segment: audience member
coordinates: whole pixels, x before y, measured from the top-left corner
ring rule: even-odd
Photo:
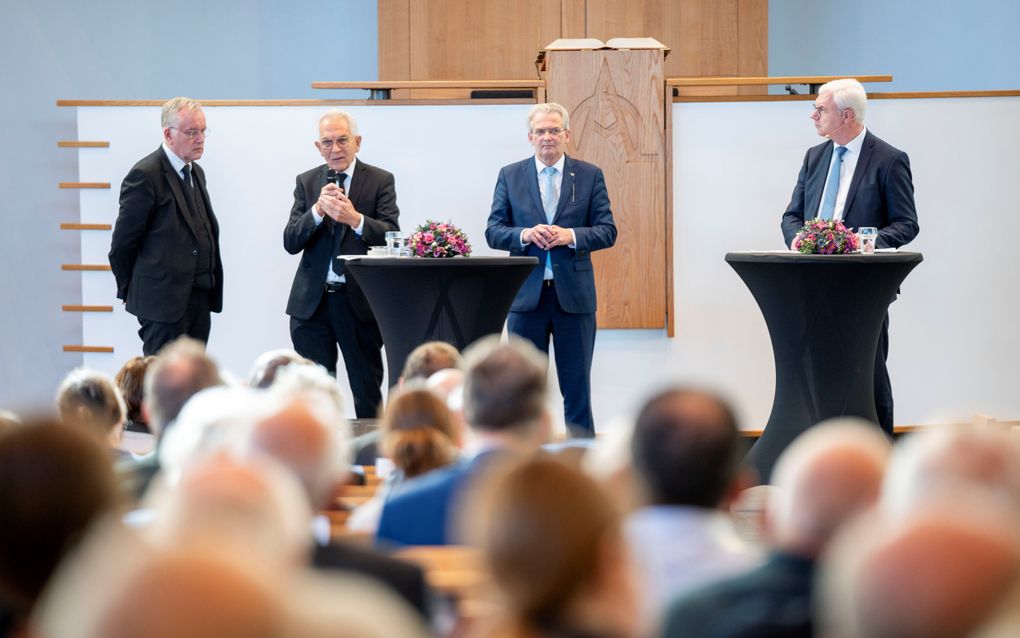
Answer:
[[[126,362],[117,373],[114,380],[121,393],[125,403],[127,411],[125,425],[125,430],[134,432],[151,433],[142,405],[144,396],[144,379],[149,365],[155,360],[155,356],[136,356]]]
[[[429,341],[418,346],[409,354],[400,377],[400,383],[405,383],[416,380],[425,381],[434,374],[442,370],[459,368],[462,363],[462,357],[458,350],[451,344],[441,341]]]
[[[351,531],[375,534],[383,504],[403,482],[452,463],[458,456],[458,439],[449,410],[441,399],[421,384],[407,384],[391,398],[380,421],[383,456],[392,463],[392,469],[379,487],[375,496],[353,512],[348,522],[348,527]]]
[[[621,528],[621,516],[595,481],[553,459],[539,459],[525,463],[496,478],[484,495],[477,540],[505,604],[504,619],[487,635],[502,638],[582,637],[592,638],[623,638],[636,635],[638,614],[635,585]]]
[[[330,504],[334,486],[342,482],[347,471],[349,450],[346,435],[335,425],[342,420],[342,413],[327,401],[299,393],[284,396],[252,429],[245,446],[248,451],[268,456],[280,463],[300,481],[307,502],[312,509],[326,509]],[[318,568],[339,569],[364,575],[380,583],[399,595],[426,619],[429,615],[429,594],[421,568],[331,538],[329,520],[319,517],[314,528],[315,546],[311,556],[312,564]],[[304,521],[312,530],[312,522],[308,516]],[[328,379],[328,373],[319,368],[321,374]]]
[[[311,360],[301,356],[296,351],[289,349],[276,349],[265,352],[257,358],[249,375],[247,386],[257,389],[266,389],[273,385],[277,374],[280,369],[291,364],[314,364]]]
[[[83,368],[78,368],[69,373],[62,382],[57,395],[57,406],[61,421],[67,425],[81,428],[96,437],[108,450],[114,460],[130,459],[132,454],[120,449],[126,413],[126,406],[119,390],[112,380],[104,374]]]
[[[108,455],[93,435],[80,429],[53,422],[28,422],[0,436],[0,509],[3,519],[0,529],[0,606],[16,619],[24,618],[32,608],[61,559],[72,550],[89,527],[104,514],[116,509],[118,496],[116,481]]]
[[[740,464],[744,451],[735,416],[729,406],[720,397],[690,389],[676,388],[660,393],[647,402],[638,415],[632,437],[631,448],[637,486],[643,494],[643,505],[627,517],[625,529],[643,587],[644,620],[651,626],[658,622],[668,602],[680,595],[726,577],[745,572],[761,563],[760,554],[741,540],[728,513],[729,505],[752,481]]]
[[[147,371],[144,385],[143,404],[148,415],[150,428],[157,437],[157,447],[154,451],[122,469],[130,491],[138,498],[143,495],[153,478],[160,471],[159,456],[159,447],[186,402],[195,394],[203,389],[224,384],[216,363],[206,354],[203,343],[183,336],[163,348]]]
[[[21,420],[15,413],[5,410],[0,409],[0,435],[15,428],[21,424]]]
[[[896,518],[887,514],[866,516],[847,528],[838,536],[825,560],[819,583],[820,628],[830,638],[956,638],[984,636],[1017,636],[1020,595],[1020,531],[1015,511],[992,499],[975,494],[968,500],[934,498]]]
[[[467,462],[441,468],[409,482],[384,504],[376,537],[381,542],[415,545],[443,545],[457,541],[453,527],[458,521],[458,506],[465,492],[483,471],[503,460],[531,456],[548,437],[550,426],[545,404],[547,393],[546,357],[526,341],[515,338],[502,345],[497,335],[479,341],[465,352],[464,409],[473,440],[466,449]]]
[[[735,636],[812,636],[812,586],[817,558],[843,523],[877,499],[890,448],[887,438],[873,424],[854,418],[840,418],[813,427],[796,439],[779,457],[773,476],[774,491],[765,514],[774,550],[764,565],[746,574],[727,579],[682,597],[669,608],[664,625],[664,637],[705,636],[716,638]]]

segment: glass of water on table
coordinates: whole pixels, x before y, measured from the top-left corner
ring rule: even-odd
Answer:
[[[876,246],[878,231],[877,227],[860,227],[857,232],[857,236],[859,248],[859,253],[867,255],[874,254]]]
[[[387,231],[385,234],[385,243],[388,255],[396,257],[400,255],[401,250],[403,243],[403,234],[399,231]]]

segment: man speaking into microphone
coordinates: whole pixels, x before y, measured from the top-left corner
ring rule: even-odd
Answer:
[[[810,116],[819,135],[828,140],[807,151],[790,203],[782,219],[781,227],[786,245],[791,248],[806,219],[816,218],[841,220],[846,227],[856,230],[862,227],[878,228],[877,248],[897,248],[910,242],[919,232],[910,165],[907,154],[885,142],[866,129],[864,125],[867,97],[863,86],[855,79],[838,79],[821,86]],[[891,437],[893,429],[893,397],[886,364],[888,349],[888,314],[883,324],[875,360],[875,396],[880,425]]]
[[[355,119],[345,111],[331,109],[320,117],[315,145],[326,162],[297,176],[292,209],[284,233],[284,247],[289,253],[302,255],[293,282],[287,307],[293,346],[298,353],[324,366],[332,374],[336,374],[338,345],[343,356],[358,418],[374,418],[380,403],[383,368],[381,355],[382,337],[367,300],[354,282],[345,276],[343,263],[336,255],[366,254],[370,246],[383,244],[385,232],[399,230],[394,176],[390,173],[356,159],[362,142]]]

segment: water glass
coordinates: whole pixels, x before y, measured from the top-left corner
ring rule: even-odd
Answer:
[[[385,241],[388,254],[392,256],[399,256],[403,241],[403,234],[399,231],[387,231],[385,234]]]
[[[859,247],[859,253],[867,255],[874,254],[876,246],[878,231],[877,227],[860,227],[857,232],[857,236]]]

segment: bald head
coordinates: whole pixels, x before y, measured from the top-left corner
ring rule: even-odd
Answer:
[[[825,565],[822,596],[825,620],[836,636],[880,638],[934,638],[966,636],[985,623],[1020,584],[1020,533],[1012,516],[1006,516],[993,506],[944,502],[897,520],[872,517],[841,535]]]
[[[884,435],[871,423],[852,418],[829,420],[810,429],[795,440],[779,458],[773,476],[774,493],[767,508],[768,522],[774,542],[780,549],[803,555],[812,556],[818,553],[842,524],[858,511],[873,504],[877,498],[891,447]]]
[[[282,610],[279,598],[273,591],[268,581],[235,560],[228,560],[220,553],[207,550],[182,549],[150,557],[123,586],[102,615],[93,635],[108,638],[125,638],[144,635],[153,638],[188,636],[192,638],[267,638],[280,635]]]

